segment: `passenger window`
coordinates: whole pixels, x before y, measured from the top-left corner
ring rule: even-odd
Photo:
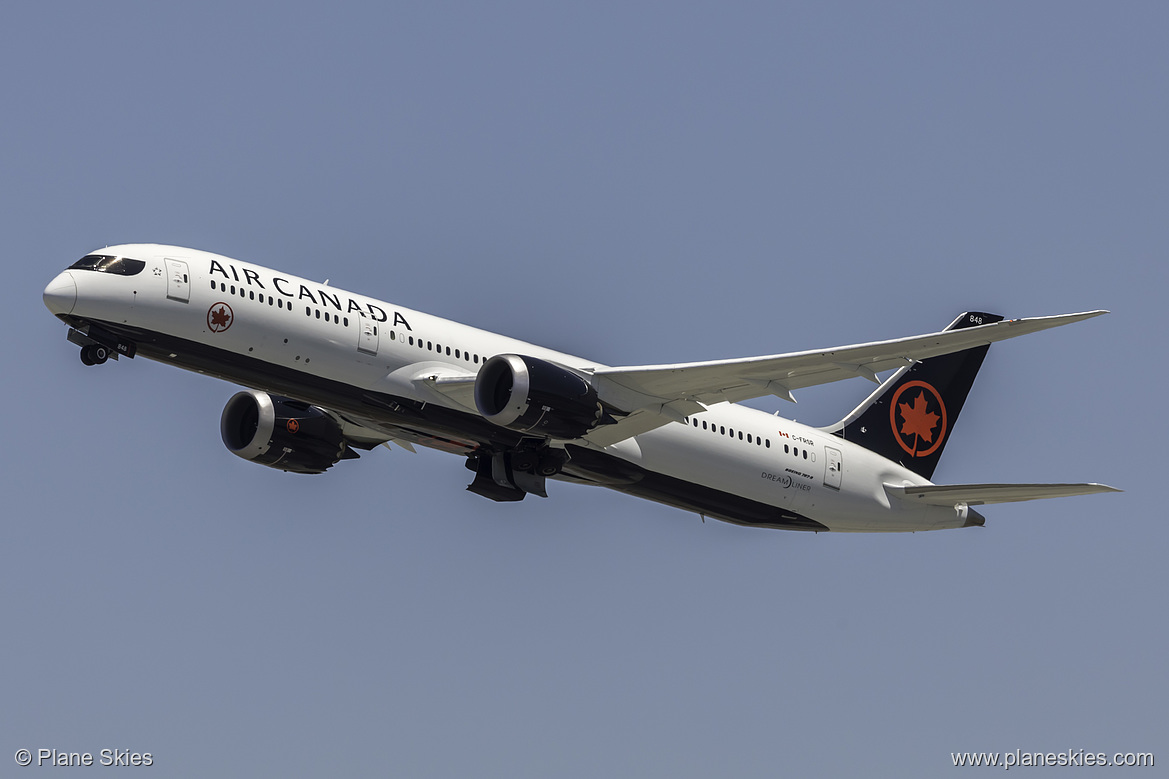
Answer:
[[[722,435],[726,435],[726,429],[724,426],[720,426],[720,434]]]
[[[744,435],[742,431],[738,431],[738,437],[739,441],[744,439]]]
[[[705,430],[708,428],[708,423],[704,420],[702,423],[702,429]]]
[[[770,448],[770,439],[766,439],[765,442],[765,448]]]
[[[752,443],[752,435],[748,433],[747,436],[747,441],[748,443]]]
[[[456,348],[455,351],[455,355],[454,355],[457,359],[461,357],[460,350]]]

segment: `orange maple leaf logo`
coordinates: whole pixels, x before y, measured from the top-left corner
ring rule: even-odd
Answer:
[[[213,326],[222,327],[228,324],[230,318],[225,307],[220,306],[218,310],[211,311],[210,321]]]
[[[907,403],[899,403],[899,410],[904,421],[900,430],[902,436],[916,435],[918,439],[927,443],[932,443],[934,430],[937,426],[940,416],[935,413],[928,411],[928,403],[923,390],[916,398],[911,405]]]

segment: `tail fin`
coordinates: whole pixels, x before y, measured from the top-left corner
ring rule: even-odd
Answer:
[[[884,382],[859,406],[840,422],[825,430],[897,462],[927,479],[931,478],[989,347],[989,344],[937,357],[901,369]],[[1003,316],[969,311],[958,317],[945,330],[953,330],[1001,321]]]

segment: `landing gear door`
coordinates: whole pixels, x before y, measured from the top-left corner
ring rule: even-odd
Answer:
[[[824,481],[825,486],[839,490],[842,484],[842,456],[840,451],[831,447],[825,447],[826,458]]]
[[[363,314],[360,319],[358,324],[359,336],[358,351],[372,355],[376,355],[378,350],[379,332],[378,323]]]
[[[165,258],[167,281],[167,299],[179,302],[188,303],[190,294],[190,283],[187,263],[183,261]]]

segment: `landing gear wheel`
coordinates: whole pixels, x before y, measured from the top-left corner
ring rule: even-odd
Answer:
[[[544,477],[549,477],[553,476],[561,471],[568,458],[563,450],[556,450],[550,449],[545,451],[539,459],[538,465],[536,471],[537,474]]]
[[[100,344],[91,344],[82,348],[80,355],[82,362],[87,365],[98,365],[103,364],[108,360],[109,354],[108,348]]]
[[[537,453],[530,451],[521,450],[512,453],[511,460],[511,466],[514,471],[521,471],[530,472],[534,470],[537,464],[538,458]]]

